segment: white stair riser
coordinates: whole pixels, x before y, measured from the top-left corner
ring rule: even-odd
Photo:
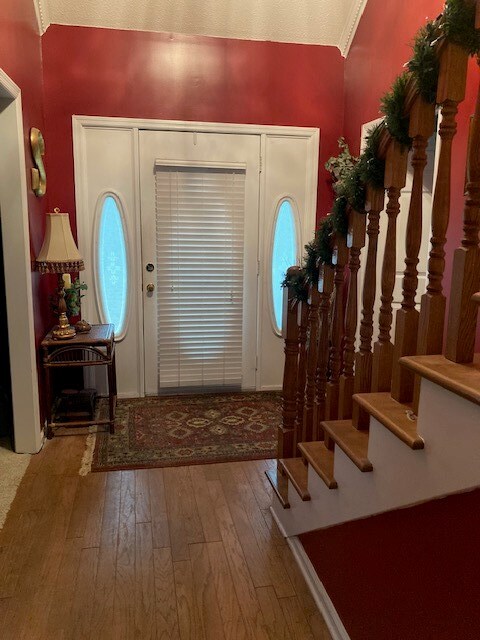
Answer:
[[[471,489],[480,486],[480,407],[424,379],[422,384],[418,423],[418,432],[425,440],[425,450],[412,450],[375,419],[370,419],[369,451],[368,456],[373,465],[373,472],[363,474],[339,447],[335,447],[335,466],[334,473],[339,489],[329,490],[313,469],[309,467],[309,490],[312,501],[302,502],[294,488],[289,484],[290,510],[284,510],[275,499],[273,508],[289,536],[407,506],[460,491]]]

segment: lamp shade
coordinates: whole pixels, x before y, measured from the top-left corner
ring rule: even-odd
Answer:
[[[36,270],[45,273],[61,273],[84,270],[84,265],[83,260],[79,252],[72,235],[68,213],[62,213],[56,208],[53,213],[46,213],[46,228],[44,240],[42,247],[36,259]]]

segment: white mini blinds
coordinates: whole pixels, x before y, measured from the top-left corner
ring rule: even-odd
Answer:
[[[159,389],[207,387],[242,387],[242,359],[245,169],[241,168],[215,167],[164,166],[157,164],[155,168],[158,331],[158,371]]]

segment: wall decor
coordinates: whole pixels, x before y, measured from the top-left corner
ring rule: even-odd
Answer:
[[[45,167],[44,166],[43,157],[45,153],[45,144],[43,135],[39,129],[32,127],[30,131],[30,143],[32,152],[32,156],[36,167],[31,169],[32,189],[37,197],[43,197],[46,193],[47,184]]]

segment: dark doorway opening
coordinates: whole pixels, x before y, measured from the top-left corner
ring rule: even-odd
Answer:
[[[2,229],[2,213],[0,210],[0,364],[0,437],[9,437],[13,449],[14,445],[13,418],[12,395],[11,386],[10,359],[8,332],[5,282],[4,263]]]

